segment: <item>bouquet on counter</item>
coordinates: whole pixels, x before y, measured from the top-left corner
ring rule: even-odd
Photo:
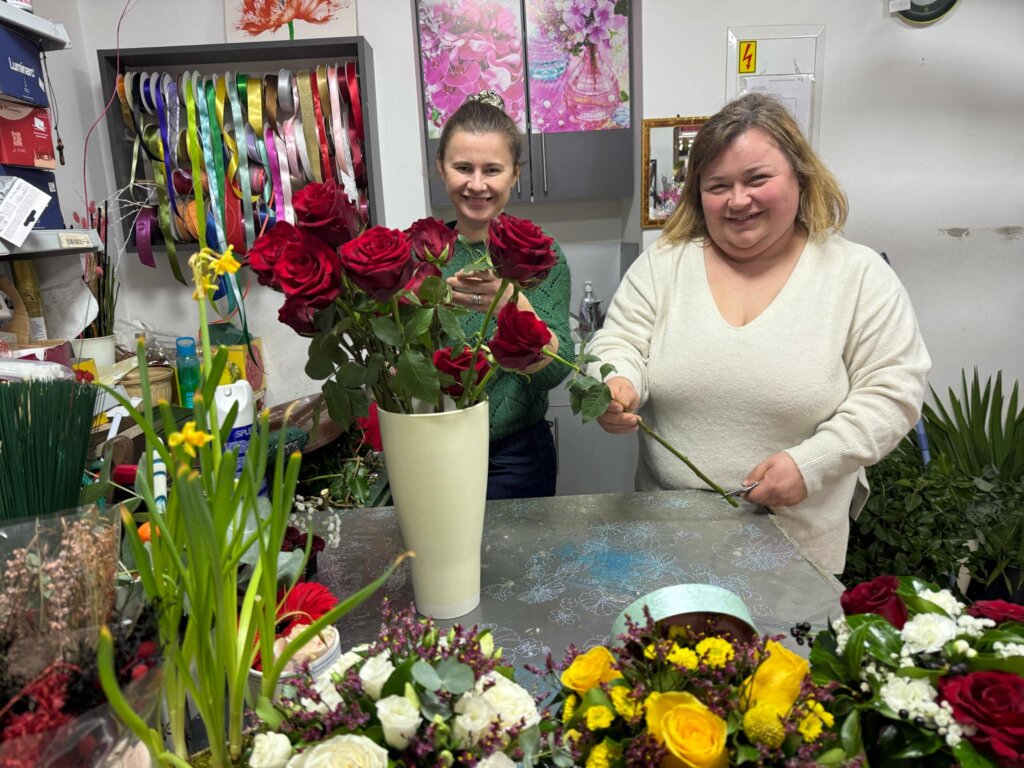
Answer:
[[[260,712],[270,731],[256,735],[249,763],[254,768],[300,768],[324,765],[359,765],[363,766],[420,765],[511,767],[516,759],[531,763],[540,742],[541,714],[532,696],[512,679],[512,669],[500,665],[500,654],[489,632],[457,625],[447,631],[439,629],[430,619],[418,620],[414,609],[393,610],[385,600],[381,632],[374,642],[345,653],[323,676],[289,680],[296,692],[275,702],[273,711]]]
[[[837,685],[832,709],[841,728],[843,746],[848,756],[862,756],[873,766],[906,765],[1019,768],[1024,761],[1024,606],[998,601],[981,601],[967,607],[948,591],[911,577],[881,576],[847,590],[840,599],[845,616],[833,620],[830,629],[816,637],[810,657],[815,683]]]
[[[585,653],[570,652],[560,672],[549,662],[549,671],[559,676],[560,692],[556,698],[560,721],[552,737],[553,763],[559,766],[686,766],[690,768],[721,768],[743,764],[770,766],[837,764],[843,752],[835,747],[834,719],[828,709],[832,698],[827,687],[812,684],[808,662],[779,643],[777,638],[750,634],[742,638],[708,623],[701,628],[658,625],[645,607],[646,625],[627,622],[628,630],[618,647],[595,646]]]

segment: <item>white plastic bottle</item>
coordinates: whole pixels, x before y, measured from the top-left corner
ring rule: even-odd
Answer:
[[[236,477],[240,476],[251,441],[255,412],[253,391],[248,381],[241,379],[233,383],[218,386],[215,391],[214,401],[219,425],[223,426],[232,407],[237,403],[238,410],[224,448],[237,450]],[[259,494],[266,495],[267,489],[265,477],[260,485]]]

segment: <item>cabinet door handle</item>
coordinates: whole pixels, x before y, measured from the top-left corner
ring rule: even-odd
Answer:
[[[546,147],[545,134],[541,132],[542,154],[542,162],[543,184],[543,190],[546,195],[548,192],[548,182],[546,156]]]
[[[516,184],[517,195],[521,196],[521,177],[517,177]]]

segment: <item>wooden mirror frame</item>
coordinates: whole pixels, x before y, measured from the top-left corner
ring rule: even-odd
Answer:
[[[642,120],[641,149],[641,188],[643,196],[641,208],[641,225],[643,229],[661,229],[664,225],[675,206],[660,205],[655,211],[652,201],[652,184],[657,184],[657,178],[652,180],[651,157],[651,129],[673,128],[672,147],[672,157],[673,171],[680,163],[680,141],[692,139],[703,124],[708,120],[710,116],[694,116],[684,117],[677,117],[646,119]],[[656,177],[660,169],[655,169],[654,173]],[[677,188],[682,189],[680,182]]]

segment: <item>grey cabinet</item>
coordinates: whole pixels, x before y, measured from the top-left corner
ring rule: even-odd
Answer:
[[[632,81],[630,62],[631,12],[627,0],[597,0],[583,18],[574,7],[563,8],[549,0],[527,0],[499,5],[492,0],[417,0],[418,39],[425,136],[425,149],[431,204],[442,208],[450,205],[436,167],[437,140],[446,121],[468,95],[487,89],[496,91],[503,98],[506,110],[527,137],[520,183],[512,191],[510,202],[560,201],[631,196],[634,188]]]

